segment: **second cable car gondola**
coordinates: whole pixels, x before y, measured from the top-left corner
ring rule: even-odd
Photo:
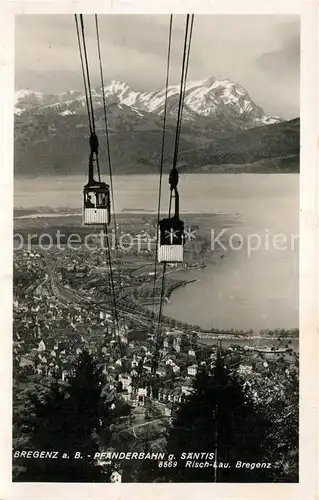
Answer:
[[[159,237],[158,258],[158,262],[169,262],[167,263],[183,262],[184,246],[184,223],[179,218],[174,216],[174,217],[163,219],[159,222]]]
[[[174,191],[175,207],[175,211],[174,216],[160,220],[159,223],[158,246],[158,262],[165,262],[170,263],[183,262],[185,237],[184,232],[184,223],[179,218],[179,194],[177,189],[178,175],[174,168],[170,175],[171,193],[172,198]]]
[[[90,140],[91,152],[89,162],[89,170],[88,183],[84,186],[83,193],[84,198],[83,203],[83,225],[99,225],[110,224],[111,217],[110,190],[109,185],[104,182],[98,181],[95,180],[93,171],[94,161],[98,162],[98,141],[96,136],[92,133]]]

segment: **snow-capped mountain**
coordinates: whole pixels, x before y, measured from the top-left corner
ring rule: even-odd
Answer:
[[[253,101],[243,87],[228,80],[220,80],[212,77],[204,80],[187,82],[178,157],[178,164],[181,171],[193,172],[204,171],[228,171],[228,165],[241,165],[244,170],[248,164],[261,161],[272,162],[278,161],[277,169],[291,169],[291,156],[298,162],[299,146],[299,120],[284,122],[278,118],[269,116]],[[86,101],[84,93],[76,90],[70,90],[60,94],[47,94],[30,90],[19,90],[15,96],[15,173],[21,175],[86,173],[89,151],[89,132]],[[179,97],[179,85],[173,85],[168,88],[167,113],[168,112],[164,151],[162,151],[163,131],[163,115],[165,107],[165,90],[150,92],[138,92],[133,90],[124,82],[112,81],[104,88],[106,99],[110,150],[115,173],[120,174],[157,172],[164,152],[164,171],[169,172],[175,151],[176,125]],[[95,111],[95,123],[100,143],[100,160],[105,169],[108,162],[103,104],[101,89],[97,88],[91,90]],[[284,166],[280,166],[282,161],[286,162]],[[264,168],[273,168],[267,164]]]
[[[269,116],[257,105],[253,101],[243,87],[236,83],[226,80],[221,80],[211,77],[204,80],[187,82],[186,89],[183,114],[183,121],[194,122],[202,117],[208,125],[210,119],[227,121],[237,128],[245,129],[265,125],[281,122],[280,118]],[[47,112],[54,111],[62,116],[73,114],[81,114],[86,112],[86,105],[84,93],[73,90],[56,95],[33,92],[29,90],[19,90],[15,96],[15,112],[18,116],[27,111]],[[107,105],[121,105],[142,117],[149,113],[159,116],[164,114],[166,89],[153,92],[138,92],[131,89],[125,82],[117,81],[113,81],[104,88]],[[173,85],[168,88],[167,108],[169,117],[176,118],[178,109],[179,93],[180,89],[179,85]],[[103,104],[101,89],[92,89],[92,97],[95,109],[102,108]]]
[[[263,124],[277,123],[281,120],[276,117],[270,117],[265,114],[263,110],[254,103],[244,88],[237,84],[228,80],[218,80],[214,77],[210,77],[205,80],[188,82],[186,86],[185,98],[184,103],[187,110],[201,116],[210,117],[214,117],[225,112],[225,107],[239,117],[246,118],[250,118],[254,125]],[[159,114],[163,114],[165,105],[165,90],[153,93],[140,93],[132,92],[127,86],[120,94],[121,102],[127,105],[134,105],[142,109]],[[177,111],[177,106],[180,89],[179,85],[168,87],[168,107],[170,114],[174,116]],[[192,115],[188,113],[188,118],[192,118]]]

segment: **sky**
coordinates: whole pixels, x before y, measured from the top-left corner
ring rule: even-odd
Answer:
[[[237,82],[247,90],[253,100],[269,114],[288,119],[299,117],[300,54],[300,25],[298,16],[288,15],[195,15],[188,76],[188,80],[200,80],[212,76]],[[20,15],[16,17],[15,34],[15,90],[26,89],[48,93],[57,93],[69,90],[83,90],[83,84],[74,17],[73,15]],[[98,15],[105,82],[112,80],[126,81],[134,91],[157,91],[165,88],[169,19],[168,15]],[[175,15],[173,25],[170,84],[179,84],[186,16]],[[99,73],[94,16],[87,14],[84,18],[92,86],[99,86]]]

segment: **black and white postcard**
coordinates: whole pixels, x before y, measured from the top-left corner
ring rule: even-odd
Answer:
[[[2,461],[5,480],[1,498],[196,498],[316,498],[317,323],[317,198],[318,186],[316,150],[317,120],[317,8],[315,2],[244,3],[143,5],[133,2],[94,3],[86,2],[6,2],[2,8],[1,157],[2,194],[1,223],[4,250],[1,264],[2,298],[1,309],[5,431]]]

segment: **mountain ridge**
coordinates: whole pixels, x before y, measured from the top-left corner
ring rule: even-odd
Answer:
[[[219,80],[214,77],[209,77],[203,80],[187,82],[184,102],[185,108],[196,115],[191,118],[198,116],[212,117],[226,111],[226,107],[231,110],[234,117],[241,121],[241,127],[246,128],[273,123],[281,122],[281,118],[268,116],[260,107],[256,105],[243,87],[229,80]],[[50,108],[61,108],[61,112],[69,111],[73,114],[86,107],[84,93],[76,90],[68,91],[58,94],[48,94],[26,90],[20,90],[15,93],[15,114],[20,114],[29,109]],[[110,84],[104,87],[104,91],[107,104],[125,105],[141,111],[147,111],[161,116],[164,112],[166,89],[153,92],[138,92],[131,89],[126,82],[112,80]],[[176,117],[179,94],[179,85],[170,85],[167,90],[167,106],[169,115]],[[102,90],[94,87],[92,93],[93,106],[98,107],[103,107]],[[184,115],[184,119],[188,120],[190,116]]]
[[[206,80],[187,82],[179,150],[179,168],[188,172],[228,171],[232,164],[235,172],[244,171],[246,162],[250,169],[271,171],[272,161],[276,172],[281,170],[281,159],[297,157],[292,162],[292,171],[298,171],[299,157],[299,119],[287,121],[266,115],[262,109],[252,101],[243,87],[236,83],[211,77]],[[29,90],[16,91],[15,136],[15,175],[50,174],[61,175],[86,172],[89,152],[89,131],[85,96],[81,91],[72,90],[57,94],[46,94]],[[113,81],[105,87],[111,156],[114,174],[157,173],[160,162],[163,128],[163,116],[165,101],[165,90],[148,93],[132,91],[125,82]],[[170,86],[168,90],[166,131],[164,154],[164,171],[170,171],[175,141],[179,86]],[[103,101],[100,89],[93,89],[92,96],[95,113],[96,130],[100,141],[100,159],[102,163],[107,161]],[[286,161],[283,171],[287,171]]]

